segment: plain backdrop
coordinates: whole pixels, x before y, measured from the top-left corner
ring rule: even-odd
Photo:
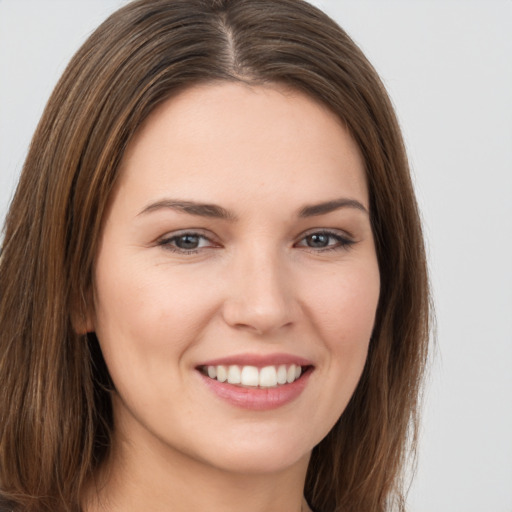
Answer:
[[[381,75],[394,101],[404,132],[425,225],[437,316],[437,350],[433,358],[426,394],[418,470],[409,496],[410,512],[512,512],[512,0],[318,0],[313,2],[332,15],[363,49]],[[126,2],[119,0],[0,0],[0,215],[3,220],[33,132],[48,97],[69,59],[86,37],[108,14]]]

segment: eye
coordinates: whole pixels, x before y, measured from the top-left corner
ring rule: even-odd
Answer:
[[[303,237],[295,246],[298,247],[303,247],[320,251],[343,249],[347,249],[356,242],[346,236],[339,233],[323,230],[310,233]]]
[[[190,254],[195,253],[204,248],[215,247],[215,243],[205,236],[199,233],[191,232],[183,232],[169,237],[165,237],[158,242],[158,245],[162,246],[166,249],[176,252],[186,254]]]

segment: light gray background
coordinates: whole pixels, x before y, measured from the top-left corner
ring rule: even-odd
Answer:
[[[419,466],[410,495],[410,512],[512,512],[512,0],[318,0],[314,2],[334,17],[360,45],[380,73],[394,101],[404,131],[425,223],[438,322],[438,346],[426,395]],[[3,220],[33,131],[49,94],[72,54],[95,26],[125,1],[119,0],[0,0],[0,215]]]

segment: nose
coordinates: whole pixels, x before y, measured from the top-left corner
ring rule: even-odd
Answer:
[[[230,269],[227,297],[223,306],[223,316],[226,323],[234,328],[240,329],[260,335],[272,333],[293,325],[298,317],[298,306],[293,289],[292,275],[286,270],[286,265],[275,251],[263,251],[261,247],[246,251],[238,256]]]

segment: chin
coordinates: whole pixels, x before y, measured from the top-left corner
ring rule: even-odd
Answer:
[[[221,470],[233,473],[255,475],[260,474],[277,473],[288,469],[294,466],[307,466],[313,448],[316,442],[299,436],[295,437],[290,436],[289,429],[282,433],[263,429],[258,431],[253,428],[251,432],[240,432],[236,435],[228,435],[230,442],[226,438],[218,439],[210,439],[208,446],[198,447],[196,453],[200,454],[199,458],[204,462]]]
[[[293,451],[289,449],[255,449],[247,450],[242,447],[234,448],[220,457],[216,457],[212,464],[220,470],[241,475],[263,475],[283,472],[295,466],[300,467],[307,466],[311,454],[310,450],[306,452],[302,451]]]

